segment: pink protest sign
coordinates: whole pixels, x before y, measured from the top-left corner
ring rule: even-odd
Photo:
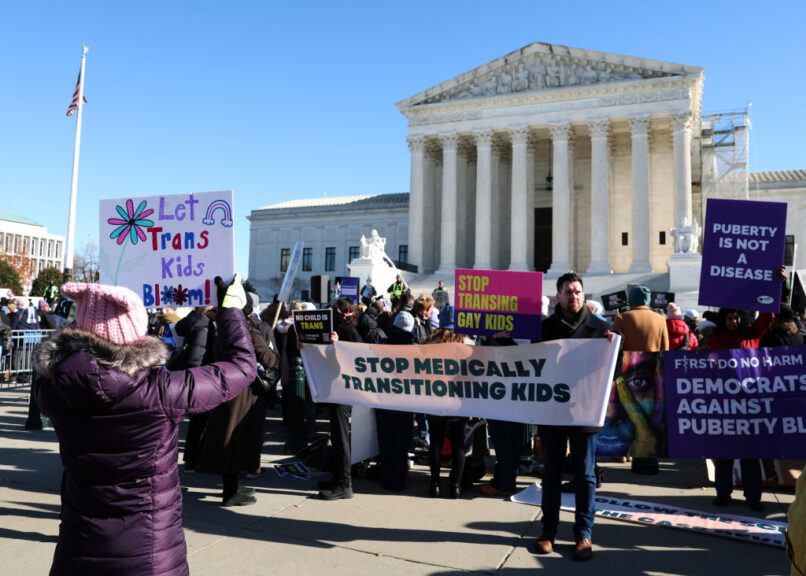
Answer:
[[[508,331],[512,337],[536,340],[540,339],[542,295],[542,272],[519,272],[484,270],[456,269],[455,288],[456,293],[454,317],[454,330],[458,333],[491,336],[499,332]]]

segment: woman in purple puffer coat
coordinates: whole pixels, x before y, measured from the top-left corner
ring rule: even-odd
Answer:
[[[90,284],[67,283],[60,290],[77,303],[76,324],[42,343],[35,352],[35,368],[40,377],[35,394],[42,412],[51,419],[59,441],[63,466],[61,526],[50,575],[188,575],[182,519],[182,499],[178,470],[178,424],[186,416],[207,411],[237,395],[256,378],[256,361],[246,321],[240,308],[247,302],[238,275],[227,290],[219,280],[222,308],[217,319],[222,361],[184,371],[170,372],[162,366],[169,354],[161,340],[146,336],[148,317],[139,296],[125,288]]]

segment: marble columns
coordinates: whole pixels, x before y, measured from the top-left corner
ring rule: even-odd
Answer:
[[[608,118],[588,120],[591,137],[592,154],[591,165],[591,261],[586,274],[591,275],[603,275],[612,273],[609,262],[609,231],[610,213],[609,190],[609,154],[608,137],[610,122]]]
[[[570,123],[566,122],[549,124],[553,145],[552,186],[552,264],[547,274],[554,276],[558,276],[571,270],[570,259],[570,225],[571,221],[570,202],[570,174],[569,151]]]
[[[527,126],[517,126],[509,129],[512,142],[512,174],[511,197],[510,240],[510,262],[509,271],[529,271],[529,265],[527,260],[528,248],[527,244],[529,235],[527,228],[529,219],[528,215],[533,206],[528,206],[528,183],[527,168],[528,152],[527,148],[529,130]]]
[[[476,203],[476,217],[475,250],[474,269],[490,269],[492,265],[492,231],[491,227],[492,205],[492,130],[487,129],[473,132],[477,150]]]
[[[684,217],[690,225],[692,221],[691,161],[691,135],[690,131],[691,115],[689,111],[672,115],[673,147],[674,182],[674,220],[675,226],[682,225]]]
[[[649,166],[649,133],[650,119],[649,115],[641,115],[628,118],[631,130],[632,190],[632,263],[629,269],[629,273],[651,273],[652,269],[650,261],[650,191]]]
[[[426,139],[420,135],[407,138],[411,153],[411,183],[409,203],[409,223],[408,230],[409,260],[422,269],[423,265],[424,221],[424,200],[425,191],[424,168],[425,147]]]
[[[442,275],[452,275],[456,266],[457,240],[457,154],[458,136],[456,132],[440,135],[443,157],[442,184],[442,202],[439,216],[441,223],[440,261],[438,273]]]

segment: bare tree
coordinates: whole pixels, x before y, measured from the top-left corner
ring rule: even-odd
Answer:
[[[89,240],[82,245],[80,252],[74,255],[73,277],[76,282],[95,283],[99,282],[99,271],[98,248],[96,244],[93,240]]]

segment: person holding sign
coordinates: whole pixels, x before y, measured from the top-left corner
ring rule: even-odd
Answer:
[[[558,426],[541,425],[538,430],[543,444],[545,469],[543,476],[542,495],[543,529],[534,549],[537,554],[550,554],[554,549],[554,542],[558,530],[561,499],[561,479],[566,451],[566,445],[570,443],[570,451],[575,481],[575,498],[576,506],[574,532],[576,543],[572,556],[577,561],[588,561],[593,555],[591,535],[596,509],[595,501],[596,479],[594,470],[596,436],[600,427]],[[554,314],[542,321],[542,337],[544,341],[571,338],[614,338],[605,323],[589,312],[586,306],[582,278],[574,273],[567,273],[557,279],[557,304]]]
[[[331,472],[332,476],[331,481],[320,483],[319,498],[325,500],[349,499],[354,496],[351,480],[351,461],[350,420],[352,409],[351,405],[329,404],[330,422],[330,434],[332,446]],[[351,342],[363,342],[362,338],[356,328],[356,307],[349,299],[339,298],[333,304],[333,318],[336,340]]]
[[[163,341],[146,335],[148,317],[141,298],[128,288],[104,285],[69,283],[62,286],[62,293],[74,300],[77,309],[74,327],[59,332],[36,347],[34,360],[37,374],[36,398],[43,413],[50,418],[58,438],[63,466],[61,521],[51,574],[189,574],[182,520],[182,497],[178,469],[178,423],[189,414],[202,413],[236,396],[256,378],[255,356],[242,308],[247,301],[238,274],[221,295],[217,322],[222,348],[219,362],[186,370],[170,371],[163,367],[169,353]]]
[[[772,324],[774,315],[766,312],[761,312],[754,322],[748,323],[744,311],[728,308],[719,309],[716,332],[708,339],[707,346],[709,350],[721,350],[739,348],[758,348],[760,341]],[[757,512],[764,510],[761,503],[762,485],[761,461],[753,459],[740,459],[745,498],[750,509]],[[733,488],[733,467],[734,459],[716,459],[715,464],[715,483],[717,494],[712,503],[720,507],[729,505],[732,500],[731,495]],[[785,266],[781,266],[777,272],[777,276],[786,277]]]

